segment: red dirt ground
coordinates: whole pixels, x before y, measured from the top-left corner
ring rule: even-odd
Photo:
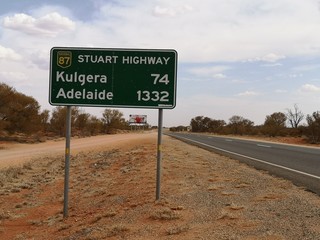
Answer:
[[[11,168],[4,164],[0,174],[0,239],[10,240],[43,239],[67,240],[76,239],[242,239],[250,240],[257,239],[275,240],[282,239],[320,239],[320,201],[319,197],[296,186],[288,181],[273,177],[264,172],[258,171],[236,161],[181,142],[164,135],[161,188],[161,201],[155,201],[156,153],[156,133],[140,133],[97,137],[73,140],[70,172],[69,213],[68,218],[63,218],[64,153],[64,141],[39,144],[29,147],[35,149],[36,159],[31,160],[34,155],[27,145],[6,146],[0,150],[0,159],[11,151],[16,158],[10,158]]]

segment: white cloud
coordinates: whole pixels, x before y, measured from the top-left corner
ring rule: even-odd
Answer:
[[[4,18],[2,25],[6,28],[22,32],[31,35],[39,36],[54,37],[60,32],[73,30],[75,27],[75,23],[69,19],[60,15],[60,14],[56,12],[52,12],[41,17],[35,18],[29,15],[22,13],[16,14],[10,17],[8,16]]]
[[[239,93],[238,92],[237,96],[245,96],[243,97],[248,96],[255,96],[259,95],[259,93],[254,91],[247,91]]]
[[[266,55],[261,58],[262,61],[271,62],[275,62],[285,58],[285,56],[283,55],[279,55],[274,53],[270,53]]]
[[[251,59],[256,61],[275,62],[293,55],[315,52],[314,48],[320,47],[320,34],[318,30],[320,26],[320,17],[319,12],[315,10],[317,5],[314,1],[286,0],[276,1],[262,0],[258,2],[250,0],[241,1],[203,1],[199,2],[178,0],[172,3],[172,1],[150,2],[144,1],[140,4],[132,5],[127,8],[122,5],[110,7],[111,3],[107,3],[104,8],[109,10],[104,14],[104,18],[99,19],[108,29],[118,43],[127,40],[134,45],[168,47],[173,47],[179,49],[181,59],[200,62],[213,60],[232,61]],[[188,8],[184,7],[187,3]]]
[[[286,93],[289,91],[282,89],[277,89],[276,88],[275,93],[282,94],[282,93]]]
[[[155,10],[153,11],[155,16],[168,16],[172,17],[176,15],[176,11],[172,9],[168,8],[160,7],[161,6],[157,6],[153,9]]]
[[[252,59],[248,59],[247,61],[252,62],[256,61],[260,61],[272,63],[276,62],[282,59],[285,59],[285,56],[273,53],[268,53],[270,54],[267,54],[261,57],[256,57]],[[274,64],[271,66],[277,66],[280,64]],[[269,64],[268,66],[270,66]]]
[[[14,49],[4,47],[0,45],[0,60],[2,59],[9,60],[13,60],[15,61],[20,60],[22,59],[21,55],[20,55],[13,50]]]
[[[35,64],[40,69],[44,70],[48,70],[49,68],[49,66],[50,54],[48,50],[35,50],[28,54],[29,58],[33,64]]]
[[[320,64],[304,64],[306,65],[301,65],[297,67],[294,67],[293,70],[300,72],[306,72],[310,71],[319,70],[320,72]]]
[[[222,79],[226,78],[226,75],[221,73],[216,73],[218,74],[214,74],[213,77],[218,79]]]
[[[301,91],[304,92],[316,93],[320,92],[320,87],[310,84],[305,84],[301,87]]]
[[[188,70],[188,72],[194,75],[198,78],[226,78],[226,75],[222,72],[224,72],[231,68],[229,66],[221,65],[213,65],[215,66],[198,67],[194,67]]]
[[[189,5],[185,5],[173,7],[163,7],[158,5],[154,7],[153,12],[155,16],[159,16],[161,17],[165,16],[165,17],[169,16],[170,17],[174,17],[178,15],[183,14],[185,13],[193,10],[193,7]]]
[[[18,81],[26,80],[27,78],[26,74],[22,72],[15,72],[3,71],[1,72],[0,73],[0,79],[7,82],[10,81],[15,81],[20,82]]]
[[[274,62],[276,63],[266,63],[261,65],[261,66],[266,67],[279,67],[284,65],[278,62]]]
[[[78,45],[85,45],[115,47],[164,48],[174,48],[178,50],[180,60],[192,62],[219,61],[243,61],[248,59],[272,63],[292,56],[313,53],[320,53],[320,14],[316,11],[317,4],[312,0],[303,1],[299,0],[261,0],[257,1],[247,0],[242,1],[228,0],[224,1],[212,0],[204,0],[200,3],[194,0],[158,1],[149,1],[143,0],[138,3],[129,1],[102,1],[98,12],[93,15],[93,19],[87,22],[77,21],[75,32],[76,39],[68,39],[69,41]],[[48,16],[48,20],[43,19],[44,25],[51,26],[47,22],[53,23]],[[38,21],[43,18],[30,17]],[[40,33],[44,30],[41,25]],[[35,29],[30,27],[29,32]],[[52,31],[56,34],[56,29]]]

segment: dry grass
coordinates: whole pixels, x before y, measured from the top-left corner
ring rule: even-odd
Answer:
[[[178,213],[173,210],[172,210],[169,208],[161,208],[163,209],[158,209],[153,213],[151,214],[151,218],[155,220],[172,220],[179,219],[180,217]]]
[[[172,227],[167,230],[167,235],[177,235],[188,231],[191,228],[187,225],[182,225],[184,226],[176,226]]]
[[[137,239],[141,240],[158,239],[320,239],[320,229],[318,225],[320,221],[320,202],[319,197],[294,186],[288,181],[275,178],[232,160],[180,142],[166,137],[164,144],[162,168],[161,201],[155,201],[155,174],[156,168],[155,139],[138,142],[130,142],[126,148],[117,148],[113,146],[99,151],[80,152],[72,156],[70,171],[69,217],[64,219],[62,215],[64,172],[64,156],[44,156],[37,160],[18,167],[9,168],[0,172],[0,239],[32,239],[36,240],[49,239],[65,240],[78,239]]]
[[[129,231],[129,228],[126,226],[121,224],[117,224],[107,228],[106,231],[106,235],[107,237],[111,237],[120,235],[125,232]]]

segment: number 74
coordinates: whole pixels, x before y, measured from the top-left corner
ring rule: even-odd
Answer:
[[[159,74],[151,74],[151,77],[155,77],[154,78],[153,84],[156,85],[158,83],[163,83],[167,85],[168,84],[169,84],[168,74],[166,74],[162,76]]]

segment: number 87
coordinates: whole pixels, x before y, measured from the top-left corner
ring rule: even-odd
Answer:
[[[69,64],[70,62],[70,57],[66,56],[64,57],[59,57],[58,61],[60,63],[58,64],[64,65],[65,64]]]

